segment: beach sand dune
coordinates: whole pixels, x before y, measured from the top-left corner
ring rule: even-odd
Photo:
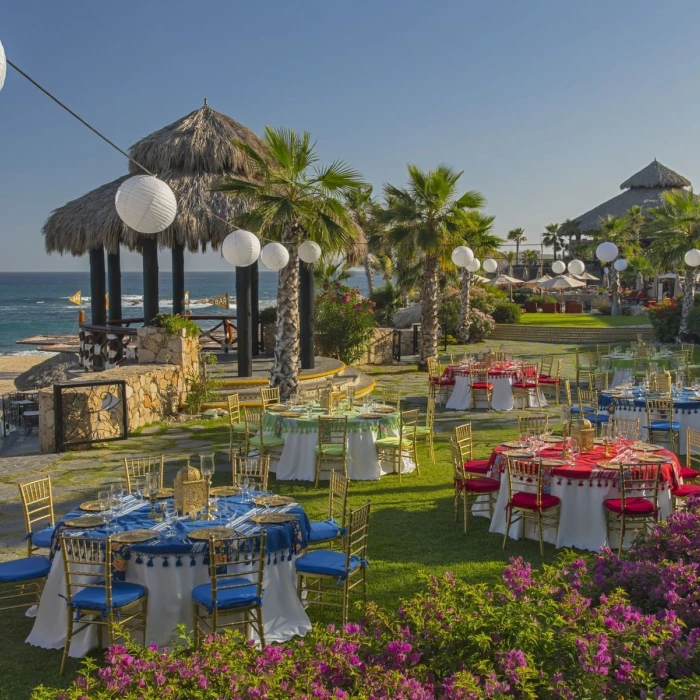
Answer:
[[[10,393],[16,389],[14,381],[17,376],[47,359],[48,355],[0,355],[0,394]]]

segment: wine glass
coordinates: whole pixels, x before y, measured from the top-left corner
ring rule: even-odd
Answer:
[[[132,479],[132,491],[138,499],[140,503],[144,503],[144,496],[145,480],[141,478]]]
[[[248,503],[250,500],[250,482],[248,476],[243,476],[241,482],[242,493],[242,497],[243,503]]]
[[[112,484],[110,487],[110,492],[112,500],[113,508],[116,511],[121,511],[123,500],[125,490],[123,484]]]
[[[159,476],[157,473],[153,472],[146,476],[146,488],[151,505],[151,510],[147,517],[150,519],[155,519],[157,514],[155,507],[158,493],[160,489]]]
[[[164,510],[164,516],[166,524],[166,531],[168,537],[172,537],[175,533],[174,526],[177,520],[177,513],[172,506],[168,506],[167,501],[163,501],[166,506]]]

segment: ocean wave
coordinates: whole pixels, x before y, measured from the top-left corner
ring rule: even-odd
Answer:
[[[4,353],[0,352],[0,356],[53,356],[58,353],[36,350],[22,350],[24,351],[8,352]]]

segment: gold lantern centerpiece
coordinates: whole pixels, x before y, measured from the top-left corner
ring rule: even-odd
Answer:
[[[176,511],[182,515],[194,516],[203,509],[206,503],[206,482],[197,468],[191,466],[188,461],[188,464],[180,469],[177,474],[174,481],[174,506]]]
[[[594,445],[595,430],[589,420],[585,419],[580,419],[574,429],[572,427],[572,436],[578,440],[579,448],[581,452],[593,450]]]

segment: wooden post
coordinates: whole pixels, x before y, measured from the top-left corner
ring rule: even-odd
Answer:
[[[105,304],[106,284],[104,248],[100,247],[89,251],[90,275],[91,315],[91,323],[95,325],[105,326],[107,318]]]
[[[299,265],[300,293],[299,297],[300,331],[300,349],[301,369],[313,369],[315,364],[314,321],[314,287],[313,264],[304,263],[300,260]]]
[[[155,235],[142,236],[143,287],[144,317],[144,325],[150,325],[159,312],[159,278],[157,240]]]
[[[251,267],[247,267],[236,267],[236,293],[237,345],[238,377],[252,377],[252,340],[251,295]]]
[[[252,356],[257,357],[260,353],[260,334],[261,330],[259,326],[259,268],[257,260],[250,268],[251,272],[251,308],[252,330]]]
[[[172,284],[173,306],[173,314],[180,315],[184,315],[185,309],[184,249],[184,245],[175,244],[172,249]]]
[[[122,318],[122,295],[121,280],[120,253],[119,249],[114,253],[108,253],[107,257],[108,275],[109,302],[108,317],[110,321],[117,320]]]

